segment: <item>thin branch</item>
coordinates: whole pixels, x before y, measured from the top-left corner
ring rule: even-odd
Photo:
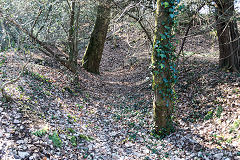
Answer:
[[[40,28],[36,34],[36,37],[38,37],[38,35],[44,27],[49,17],[50,13],[52,9],[52,5],[50,5],[48,9],[48,11],[44,22],[43,23],[43,24]]]
[[[147,30],[144,25],[143,25],[141,21],[144,20],[142,18],[138,17],[135,16],[126,11],[125,10],[127,9],[123,10],[126,12],[123,12],[128,15],[130,17],[137,21],[143,30],[151,44],[152,46],[153,44],[153,43],[151,35]],[[113,2],[115,5],[116,6],[122,10],[124,9],[122,7],[117,4],[117,3],[113,1]]]
[[[3,18],[11,23],[22,31],[30,37],[34,42],[38,44],[44,49],[48,52],[49,52],[48,57],[49,55],[49,54],[57,61],[58,61],[65,66],[71,70],[71,69],[67,61],[65,60],[68,59],[68,57],[58,50],[56,46],[55,48],[56,48],[58,52],[57,53],[49,46],[45,43],[41,41],[35,36],[29,32],[29,31],[22,27],[22,26],[12,19],[9,18],[9,16],[3,16],[1,9],[0,11],[0,16],[4,17]],[[61,57],[66,57],[64,58]],[[62,54],[59,54],[60,53]]]
[[[196,11],[192,18],[191,19],[188,25],[188,27],[186,31],[182,42],[181,47],[178,54],[176,55],[179,56],[183,50],[184,45],[187,38],[187,36],[189,32],[193,22],[195,18],[197,13],[203,8],[205,4],[202,4]]]
[[[33,31],[36,24],[43,10],[42,10],[40,6],[39,11],[39,12],[36,18],[33,23],[32,28],[31,26],[31,31],[30,31],[32,35],[33,33]]]
[[[197,14],[205,5],[206,4],[202,4],[202,5],[198,7],[196,11],[192,17],[188,25],[188,27],[183,38],[181,46],[179,51],[177,55],[178,59],[176,65],[177,63],[177,67],[179,62],[179,57],[180,55],[183,51],[184,45],[186,40],[191,27],[192,27],[193,22]]]

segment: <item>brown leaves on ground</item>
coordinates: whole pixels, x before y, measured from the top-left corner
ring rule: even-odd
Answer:
[[[89,142],[77,144],[82,147],[87,146],[90,152],[94,152],[94,156],[116,159],[123,157],[135,159],[143,159],[148,156],[154,159],[168,156],[186,159],[206,157],[214,159],[214,157],[225,157],[236,158],[240,148],[240,135],[239,131],[240,121],[240,78],[238,74],[219,70],[217,66],[218,61],[214,54],[203,52],[204,45],[206,38],[200,38],[196,41],[189,41],[186,45],[187,56],[183,57],[179,67],[178,83],[176,85],[176,92],[178,96],[176,104],[175,121],[177,125],[177,131],[162,141],[158,141],[150,134],[152,125],[151,113],[152,101],[150,62],[150,56],[147,47],[131,48],[122,36],[119,40],[117,47],[109,41],[106,43],[101,64],[100,75],[91,74],[80,68],[77,82],[73,74],[59,64],[40,54],[34,57],[27,69],[29,72],[22,77],[20,82],[9,86],[8,91],[18,103],[13,105],[21,109],[25,115],[23,121],[28,120],[26,132],[38,129],[45,125],[49,131],[57,131],[67,146],[61,150],[58,157],[79,157],[84,158],[89,153],[69,145],[66,135],[74,131],[95,137],[94,145]],[[9,53],[5,64],[1,66],[1,83],[17,75],[23,60],[21,56]],[[199,42],[203,53],[195,54],[193,49],[188,47],[193,45],[197,48]],[[58,152],[50,152],[52,146],[48,143],[45,148],[50,156],[57,156]],[[108,152],[117,149],[117,154],[108,156]],[[217,52],[216,48],[212,47],[213,52]],[[45,155],[41,155],[42,159],[46,159]],[[224,152],[224,156],[218,152]],[[11,113],[11,109],[7,112]]]

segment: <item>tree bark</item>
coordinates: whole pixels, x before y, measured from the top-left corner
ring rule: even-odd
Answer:
[[[96,19],[94,28],[90,38],[90,41],[87,48],[82,61],[82,65],[87,71],[98,74],[100,73],[99,70],[101,60],[105,42],[109,24],[110,22],[110,0],[106,1],[108,2],[102,3],[100,2],[97,8],[97,17]]]
[[[239,35],[238,30],[236,26],[236,22],[233,17],[234,15],[234,0],[227,0],[219,1],[221,0],[216,0],[217,7],[216,8],[217,14],[216,18],[217,22],[216,28],[217,32],[219,47],[219,67],[225,70],[228,70],[232,72],[239,72],[240,70],[240,61],[239,63],[240,50]]]
[[[75,43],[78,30],[78,29],[75,24],[78,21],[74,18],[76,18],[75,11],[76,2],[74,1],[72,1],[71,6],[70,20],[69,33],[68,41],[69,45],[69,64],[72,69],[73,72],[75,73],[77,70],[77,57],[78,55],[77,44]]]
[[[161,0],[157,0],[157,6],[155,22],[155,26],[154,45],[152,55],[152,63],[154,67],[153,70],[153,85],[154,93],[153,106],[154,116],[155,130],[157,134],[163,135],[171,133],[173,128],[172,123],[171,117],[173,108],[173,103],[171,97],[166,97],[162,95],[167,94],[166,90],[171,89],[171,86],[166,87],[163,84],[164,79],[170,81],[170,75],[168,71],[170,70],[169,59],[169,54],[173,51],[167,47],[163,49],[165,51],[164,52],[168,52],[168,54],[166,53],[166,57],[159,57],[158,54],[157,50],[155,46],[158,45],[158,41],[160,43],[159,45],[163,46],[169,43],[170,39],[168,38],[164,39],[164,41],[161,37],[161,34],[165,34],[166,30],[165,26],[166,27],[172,28],[171,24],[167,24],[166,22],[168,21],[169,14],[161,3],[166,1]],[[162,72],[161,73],[161,68],[159,68],[159,64],[158,63],[162,61],[167,69]],[[171,0],[166,0],[167,3]]]
[[[233,56],[232,55],[233,67],[233,71],[239,72],[240,70],[240,42],[238,29],[237,25],[237,21],[234,19],[230,21],[229,26],[230,30],[231,44]],[[232,0],[231,3],[230,10],[231,16],[233,19],[234,15],[233,15],[235,11],[234,5],[234,1]]]

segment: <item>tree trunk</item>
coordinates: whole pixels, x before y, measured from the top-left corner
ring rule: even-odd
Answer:
[[[77,13],[76,12],[76,7],[77,9],[76,2],[74,1],[72,1],[71,6],[70,20],[69,33],[68,41],[69,51],[69,65],[74,73],[77,71],[77,66],[78,48],[78,23],[80,11],[79,13],[79,9]],[[80,6],[77,7],[80,8]]]
[[[233,55],[232,58],[234,70],[232,71],[235,71],[239,72],[240,70],[240,42],[238,29],[237,25],[237,21],[234,19],[232,20],[231,20],[229,24],[230,30],[231,43],[232,51]],[[234,5],[234,1],[232,0],[230,5],[230,9],[231,17],[235,16],[233,15],[235,11]]]
[[[106,39],[107,32],[110,21],[110,1],[108,0],[107,3],[100,3],[97,8],[97,17],[96,19],[94,28],[90,38],[90,41],[87,48],[82,61],[82,66],[88,71],[94,73],[99,74],[99,70],[100,62],[102,57],[102,53],[104,48],[104,44]]]
[[[216,7],[217,14],[216,18],[217,22],[216,29],[217,29],[217,33],[219,46],[219,53],[220,51],[219,58],[219,67],[225,70],[230,70],[228,71],[236,72],[240,71],[240,65],[239,61],[240,51],[239,45],[240,45],[238,37],[239,37],[236,21],[233,19],[234,9],[234,0],[224,0],[220,2],[219,0],[216,0],[217,8]]]
[[[152,55],[152,65],[154,66],[153,71],[153,83],[154,95],[153,104],[154,116],[155,130],[157,134],[161,135],[165,135],[170,133],[173,131],[173,127],[171,118],[173,107],[172,97],[169,92],[171,92],[172,86],[171,84],[167,85],[166,84],[171,81],[170,70],[170,63],[169,58],[173,52],[172,48],[164,47],[170,43],[170,38],[166,36],[167,37],[163,39],[161,35],[165,35],[166,32],[171,33],[168,31],[172,28],[172,24],[168,22],[169,15],[168,8],[164,7],[165,6],[160,4],[168,1],[170,5],[170,0],[162,1],[164,0],[157,0],[157,6],[155,24],[156,30],[155,28],[154,45]],[[161,56],[160,53],[164,53],[165,56]],[[160,67],[160,62],[163,67]]]

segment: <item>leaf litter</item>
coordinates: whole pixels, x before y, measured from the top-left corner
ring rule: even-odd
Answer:
[[[0,117],[1,121],[0,134],[0,159],[107,159],[111,160],[126,159],[240,159],[240,135],[239,131],[240,121],[240,78],[238,74],[225,72],[218,69],[215,55],[203,53],[191,56],[186,55],[179,67],[179,77],[176,86],[177,99],[174,117],[177,131],[161,140],[156,135],[152,134],[153,125],[152,116],[152,92],[151,88],[150,59],[149,53],[141,48],[135,48],[126,53],[127,44],[124,38],[118,40],[119,47],[115,48],[111,42],[107,41],[105,47],[101,68],[101,75],[95,75],[87,72],[80,68],[78,82],[74,81],[74,75],[65,68],[39,53],[30,63],[20,81],[8,87],[6,91],[14,97],[14,102],[10,103],[0,102]],[[1,66],[1,83],[18,75],[20,67],[24,61],[23,57],[19,54],[10,52],[1,54],[1,59],[4,58],[4,62]],[[44,59],[45,63],[38,64],[38,58]],[[187,43],[191,46],[193,41]]]

